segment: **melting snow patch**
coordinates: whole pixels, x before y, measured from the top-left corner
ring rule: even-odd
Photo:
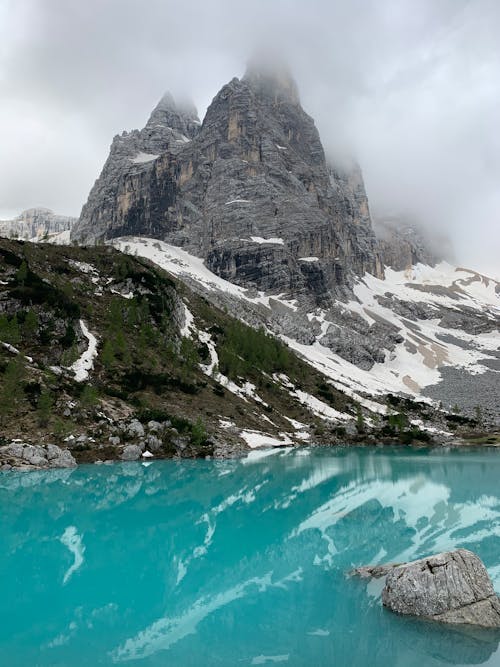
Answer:
[[[297,258],[300,260],[298,261],[307,262],[318,262],[319,260],[319,258],[315,256],[312,256],[308,257],[303,257]]]
[[[135,157],[130,159],[131,162],[135,164],[142,164],[150,162],[155,160],[160,156],[156,154],[150,154],[140,151]]]
[[[86,274],[94,273],[98,273],[96,268],[92,265],[88,263],[74,260],[69,260],[68,263],[73,267]]]
[[[12,345],[11,344],[0,341],[0,344],[6,349],[10,352],[16,355],[21,355],[21,353],[17,348]],[[25,359],[30,363],[34,362],[33,361],[33,358],[25,355]]]
[[[85,380],[89,377],[89,371],[93,369],[94,361],[97,355],[97,339],[87,328],[83,320],[79,321],[83,335],[88,339],[88,347],[77,361],[74,362],[70,368],[75,374],[75,379],[77,382],[81,382]]]
[[[273,237],[267,238],[256,236],[251,236],[250,239],[252,241],[259,244],[271,244],[284,245],[284,240],[281,238],[277,237]]]
[[[181,329],[180,328],[180,333],[182,337],[191,337],[192,330],[194,329],[194,317],[191,312],[185,304],[183,304],[184,308],[184,323]]]
[[[285,445],[293,444],[290,438],[286,434],[280,433],[280,438],[274,437],[262,432],[253,430],[241,430],[240,435],[250,448],[271,447],[281,447]]]

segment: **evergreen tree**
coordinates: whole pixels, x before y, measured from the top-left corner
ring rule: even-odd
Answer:
[[[22,329],[24,338],[31,342],[33,338],[37,332],[39,323],[38,318],[35,312],[31,310],[28,310],[23,325]]]
[[[0,422],[4,423],[7,417],[16,411],[20,406],[24,397],[24,393],[23,380],[25,376],[25,371],[24,358],[19,355],[7,364],[0,386]]]
[[[27,264],[25,260],[23,260],[19,268],[16,273],[16,281],[23,286],[28,276],[28,268]]]
[[[37,403],[37,407],[38,421],[40,426],[46,426],[49,422],[52,410],[53,404],[53,398],[51,392],[46,389],[43,389],[40,395]]]

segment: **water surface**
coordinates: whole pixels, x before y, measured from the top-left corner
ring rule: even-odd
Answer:
[[[452,452],[378,448],[336,448],[256,452],[247,460],[132,463],[27,473],[0,473],[0,664],[12,667],[72,667],[122,664],[145,667],[234,666],[238,665],[420,667],[481,664],[500,665],[499,636],[486,632],[466,632],[391,614],[380,606],[380,585],[345,577],[351,567],[372,563],[408,560],[461,545],[479,553],[500,591],[500,454],[493,450]]]

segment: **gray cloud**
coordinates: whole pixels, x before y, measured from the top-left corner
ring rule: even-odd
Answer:
[[[500,114],[500,4],[495,0],[340,0],[252,0],[185,0],[181,3],[167,0],[0,0],[0,218],[34,205],[48,206],[59,212],[77,215],[106,157],[113,134],[142,125],[164,90],[192,96],[202,113],[223,83],[243,73],[247,59],[256,49],[271,48],[289,62],[298,82],[304,107],[316,119],[327,153],[338,162],[354,155],[363,167],[369,198],[374,212],[408,212],[432,229],[452,234],[459,262],[500,274],[500,134],[497,127]]]

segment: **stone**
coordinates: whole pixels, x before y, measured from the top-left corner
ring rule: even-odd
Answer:
[[[108,441],[111,445],[116,446],[120,444],[120,437],[118,436],[110,436],[108,439]]]
[[[68,449],[64,449],[58,448],[60,453],[49,461],[49,466],[52,468],[67,468],[76,467],[77,463],[75,459],[71,453]]]
[[[133,461],[138,460],[141,456],[142,452],[141,448],[137,445],[126,445],[121,455],[121,459],[125,461]]]
[[[152,452],[156,452],[160,450],[162,446],[162,440],[155,435],[151,434],[147,436],[146,441],[148,449]]]
[[[0,454],[6,457],[23,458],[23,450],[25,445],[23,443],[13,442],[9,444],[0,447]]]
[[[46,446],[47,454],[47,459],[50,461],[59,457],[61,453],[61,448],[53,444],[49,444]]]
[[[134,420],[129,423],[126,429],[127,435],[132,438],[141,438],[145,436],[145,431],[143,426],[138,420]]]
[[[148,431],[151,433],[155,433],[160,432],[163,428],[161,423],[157,421],[152,420],[148,422],[147,427]]]
[[[42,446],[38,445],[31,445],[29,444],[24,446],[22,456],[22,458],[30,464],[34,466],[43,466],[47,464],[46,451]]]
[[[357,568],[352,573],[362,577],[386,577],[385,585],[382,591],[382,602],[385,607],[400,614],[418,616],[445,623],[473,625],[490,628],[500,628],[500,600],[493,589],[493,585],[485,567],[477,555],[465,549],[438,554],[407,563]]]

